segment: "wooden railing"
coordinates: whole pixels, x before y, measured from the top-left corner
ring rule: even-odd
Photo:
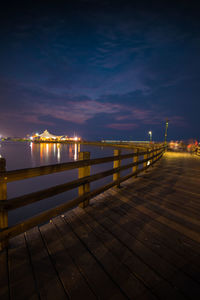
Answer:
[[[200,155],[200,146],[198,146],[197,149],[196,153],[199,157]]]
[[[115,186],[119,187],[120,183],[134,176],[150,167],[161,158],[166,148],[164,145],[160,145],[153,148],[143,149],[135,149],[133,153],[125,154],[121,155],[121,150],[114,150],[114,156],[106,157],[102,158],[90,159],[90,152],[80,152],[78,161],[45,166],[11,171],[6,171],[6,162],[4,158],[0,158],[0,249],[3,249],[7,244],[9,239],[35,226],[45,222],[54,217],[78,205],[83,208],[87,206],[91,198],[105,191],[110,188]],[[7,183],[11,182],[49,174],[71,170],[78,168],[79,174],[79,178],[72,181],[35,192],[7,200]],[[78,188],[78,197],[72,200],[43,212],[13,226],[8,227],[8,211],[10,211],[37,202],[49,197],[74,189],[74,188]],[[90,176],[90,170],[91,166],[110,162],[113,162],[113,168]],[[113,175],[113,181],[103,186],[92,191],[90,189],[90,183],[108,176]],[[120,172],[131,168],[132,169],[131,173],[125,176],[121,177]],[[124,159],[130,159],[131,157],[134,161],[125,165],[121,165],[121,161]],[[141,169],[138,165],[142,165]]]

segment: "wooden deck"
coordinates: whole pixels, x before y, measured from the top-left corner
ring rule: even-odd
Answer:
[[[121,189],[111,189],[92,200],[90,206],[85,209],[77,208],[59,217],[53,219],[49,223],[33,229],[12,239],[8,251],[0,252],[0,299],[98,299],[200,299],[200,157],[168,152],[154,168],[135,179],[131,179],[122,184]]]

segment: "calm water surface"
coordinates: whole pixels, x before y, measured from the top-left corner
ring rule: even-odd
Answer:
[[[113,148],[107,147],[103,148],[99,147],[76,144],[43,143],[39,144],[24,142],[8,142],[0,142],[0,155],[6,159],[6,166],[7,170],[11,170],[34,167],[45,165],[74,161],[78,160],[78,153],[81,151],[87,151],[91,152],[91,158],[104,157],[113,155]],[[8,183],[8,199],[33,192],[70,181],[78,178],[78,169],[62,172],[55,174],[42,176],[24,180]],[[9,225],[12,225],[18,222],[26,219],[45,210],[75,198],[78,194],[78,189],[73,190],[55,196],[10,212],[9,213]],[[112,163],[106,163],[106,164],[94,166],[91,167],[91,174],[97,173],[112,167]],[[91,190],[111,181],[112,177],[110,176],[91,184]],[[125,149],[122,153],[127,153]]]

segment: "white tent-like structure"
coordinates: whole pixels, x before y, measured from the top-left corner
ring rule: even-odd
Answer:
[[[62,135],[63,136],[56,136],[48,132],[48,130],[46,130],[41,134],[39,134],[37,133],[31,137],[31,140],[36,141],[47,141],[45,142],[54,141],[73,141],[77,142],[81,140],[81,138],[76,136],[74,137],[70,137]]]
[[[51,134],[46,130],[41,134],[38,136],[42,139],[56,139],[60,137]]]

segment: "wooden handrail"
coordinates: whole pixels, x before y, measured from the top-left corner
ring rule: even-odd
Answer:
[[[73,189],[78,187],[84,184],[90,183],[97,180],[101,179],[114,174],[120,171],[122,171],[138,165],[146,162],[150,160],[147,158],[142,160],[138,163],[139,162],[128,163],[130,164],[125,165],[92,175],[81,178],[67,183],[54,186],[53,187],[42,190],[32,193],[31,193],[21,196],[9,199],[9,201],[0,201],[0,209],[13,210],[42,200],[56,195]],[[162,151],[158,153],[161,155]],[[155,155],[152,157],[154,158],[157,156]]]
[[[28,168],[3,172],[1,173],[0,174],[1,175],[0,180],[5,180],[6,182],[10,182],[20,180],[22,180],[34,177],[52,174],[54,173],[66,171],[82,167],[95,165],[105,163],[112,162],[116,160],[121,160],[131,158],[137,155],[136,153],[132,153],[128,154],[124,154],[119,156],[113,156],[101,158],[84,160],[74,162],[70,162],[58,164],[55,164],[44,166],[32,168]],[[140,156],[144,155],[148,152],[144,151],[138,153]],[[162,149],[162,147],[161,147],[157,149],[157,151]],[[151,150],[149,153],[153,152],[155,150]]]
[[[121,166],[120,163],[114,163],[114,168],[98,173],[91,175],[89,170],[85,173],[81,173],[85,177],[80,176],[80,178],[64,184],[57,185],[47,189],[42,190],[18,197],[13,198],[6,201],[5,197],[0,199],[0,242],[0,248],[5,247],[7,240],[12,237],[46,221],[55,216],[81,203],[86,203],[87,206],[90,199],[111,187],[120,185],[120,183],[137,174],[147,169],[162,157],[166,147],[165,146],[140,152],[138,151],[133,153],[101,158],[95,159],[85,159],[77,161],[78,162],[60,164],[27,169],[11,171],[5,171],[5,168],[0,170],[0,193],[2,188],[6,186],[8,182],[42,175],[46,175],[51,173],[60,172],[77,168],[81,169],[88,168],[89,166],[103,163],[120,161],[124,159],[134,158],[133,162]],[[1,216],[7,216],[8,211],[34,203],[44,199],[75,188],[89,185],[92,182],[111,175],[114,175],[114,180],[110,183],[93,191],[81,189],[78,197],[68,202],[34,216],[27,220],[8,228],[8,222],[1,223]],[[132,168],[132,172],[126,176],[120,177],[120,172],[130,168]],[[137,167],[142,164],[143,168],[139,169]],[[140,156],[144,156],[143,160],[139,160]],[[115,154],[119,154],[119,152],[115,152]],[[146,165],[148,161],[150,164]],[[115,174],[119,174],[116,177]]]

